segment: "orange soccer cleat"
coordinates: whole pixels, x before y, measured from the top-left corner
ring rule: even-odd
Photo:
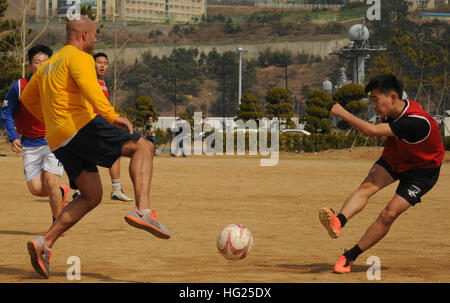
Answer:
[[[351,267],[354,261],[349,259],[344,255],[341,255],[341,256],[337,262],[334,266],[334,272],[339,273],[348,273],[351,271]]]
[[[325,207],[324,207],[319,210],[319,217],[320,221],[322,224],[327,230],[330,237],[334,239],[339,237],[341,233],[341,225],[340,221],[335,214],[333,210]]]

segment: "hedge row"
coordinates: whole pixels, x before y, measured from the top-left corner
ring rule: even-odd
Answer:
[[[342,134],[338,135],[324,134],[313,134],[308,136],[297,134],[281,134],[279,139],[280,147],[280,151],[295,152],[317,152],[332,149],[342,149],[361,146],[383,146],[385,139],[381,138],[366,137],[359,135],[348,135]]]
[[[287,152],[318,152],[331,149],[344,149],[353,147],[368,146],[366,147],[380,146],[384,146],[385,138],[369,137],[363,136],[359,134],[352,134],[348,135],[342,134],[335,135],[329,134],[313,134],[309,136],[301,134],[286,134],[288,133],[279,135],[279,150]],[[158,145],[168,142],[172,139],[171,133],[164,131],[157,131],[157,139]],[[450,137],[446,137],[444,144],[446,150],[450,150]],[[247,132],[245,135],[246,149],[248,148],[249,137]],[[268,147],[270,145],[270,133],[267,134]],[[235,133],[235,148],[237,144],[237,137]],[[225,147],[225,136],[223,140]],[[208,132],[205,137],[211,134]]]

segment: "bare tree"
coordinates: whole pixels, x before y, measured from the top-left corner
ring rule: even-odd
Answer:
[[[123,42],[122,46],[118,50],[118,20],[117,20],[120,15],[117,8],[121,6],[121,0],[116,1],[114,15],[114,42],[113,65],[113,88],[112,105],[116,108],[116,100],[117,92],[121,85],[119,85],[120,73],[118,69],[119,58],[125,49],[126,46],[130,40],[130,38]]]
[[[48,18],[46,18],[45,26],[44,27],[31,42],[27,44],[26,37],[32,33],[27,30],[27,18],[30,11],[35,1],[36,0],[20,0],[9,3],[10,5],[16,8],[21,14],[21,22],[19,40],[15,39],[14,44],[14,48],[16,55],[21,58],[22,76],[24,78],[26,73],[27,57],[27,51],[34,43],[46,30],[49,22]]]

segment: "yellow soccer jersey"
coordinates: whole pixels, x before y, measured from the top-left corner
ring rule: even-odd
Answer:
[[[112,124],[119,116],[106,98],[97,80],[95,69],[95,62],[92,56],[68,44],[59,51],[41,66],[32,78],[22,93],[21,100],[24,105],[35,117],[46,125],[46,139],[52,151],[76,133],[95,117],[94,109],[109,122]]]

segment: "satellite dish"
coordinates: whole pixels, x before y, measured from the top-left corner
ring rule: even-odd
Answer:
[[[327,92],[331,92],[332,90],[332,82],[328,80],[325,80],[322,85],[322,89]]]
[[[352,41],[364,41],[369,39],[369,31],[367,27],[362,24],[354,24],[349,30],[349,40]]]

